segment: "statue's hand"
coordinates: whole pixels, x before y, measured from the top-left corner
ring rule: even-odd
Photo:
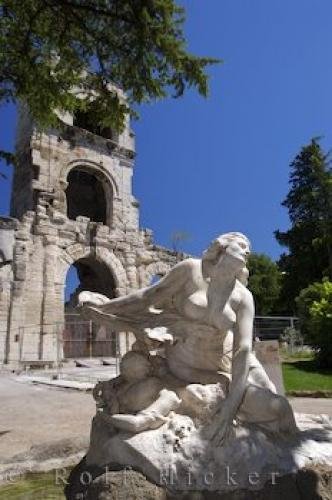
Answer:
[[[215,446],[222,446],[227,439],[231,437],[232,433],[233,433],[232,422],[231,420],[225,420],[221,422],[220,422],[218,427],[215,431],[211,438],[212,441]]]
[[[101,294],[94,292],[84,291],[79,294],[78,301],[79,308],[84,306],[87,305],[101,306],[110,302],[109,298]]]
[[[215,446],[221,446],[232,434],[233,429],[232,425],[233,419],[228,416],[229,415],[224,415],[224,411],[220,410],[216,412],[213,418],[213,422],[204,430],[204,435],[208,440],[212,441]]]

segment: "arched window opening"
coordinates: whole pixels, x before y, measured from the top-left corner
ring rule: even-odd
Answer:
[[[67,274],[65,294],[66,304],[70,309],[72,309],[77,306],[78,294],[83,291],[88,291],[100,293],[111,299],[115,297],[115,283],[114,278],[108,267],[104,263],[97,260],[94,257],[90,256],[85,258],[80,259],[74,263],[70,267]]]
[[[94,222],[101,222],[106,225],[107,223],[107,204],[104,186],[102,182],[98,177],[87,171],[81,168],[77,168],[70,171],[67,178],[68,186],[66,190],[67,204],[67,214],[69,219],[76,220],[77,216],[83,216],[87,217]]]
[[[158,283],[163,276],[162,274],[155,274],[151,277],[150,281],[150,285],[152,285]]]
[[[88,110],[89,111],[78,111],[74,114],[73,121],[73,125],[109,140],[116,140],[116,136],[113,131],[111,127],[102,127],[96,123],[95,117],[93,112]]]
[[[96,260],[94,257],[90,256],[78,260],[70,267],[67,274],[65,292],[65,326],[63,335],[64,341],[63,349],[65,358],[110,357],[116,356],[118,352],[118,346],[117,335],[109,327],[88,321],[80,315],[77,309],[79,292],[88,291],[100,293],[111,299],[115,297],[115,281],[113,275],[105,264]]]

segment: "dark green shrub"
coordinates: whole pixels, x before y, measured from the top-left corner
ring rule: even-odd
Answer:
[[[332,282],[325,278],[322,282],[317,282],[310,285],[301,291],[300,295],[296,299],[300,321],[300,327],[306,342],[314,348],[316,352],[316,358],[320,367],[325,368],[332,368]]]

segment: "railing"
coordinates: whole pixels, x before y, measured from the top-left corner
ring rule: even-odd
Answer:
[[[92,321],[81,321],[79,315],[69,315],[72,317],[66,317],[65,323],[60,323],[37,325],[26,325],[19,328],[19,361],[25,364],[44,361],[47,365],[48,361],[58,367],[64,359],[95,358],[111,358],[114,360],[108,360],[108,364],[114,364],[118,370],[120,358],[119,339],[119,335],[108,328],[97,324]]]
[[[98,325],[92,321],[82,321],[78,320],[70,321],[67,320],[62,331],[62,337],[64,356],[65,358],[86,357],[117,357],[119,352],[118,335],[103,325]]]
[[[19,328],[17,338],[19,345],[19,361],[26,363],[30,361],[51,361],[58,366],[63,359],[88,358],[113,358],[118,367],[120,356],[119,336],[109,328],[97,324],[92,321],[82,321],[80,315],[74,314],[66,314],[64,323],[60,323],[37,325],[26,325]],[[256,316],[254,323],[254,337],[263,340],[279,339],[289,327],[298,329],[298,318],[281,316]],[[0,345],[4,347],[0,352],[5,352],[6,332],[0,332]],[[0,363],[5,362],[0,357]]]
[[[292,316],[256,316],[254,322],[254,337],[258,338],[261,340],[279,340],[284,333],[287,328],[299,329],[299,318]]]

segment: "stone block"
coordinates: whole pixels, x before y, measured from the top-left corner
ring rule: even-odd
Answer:
[[[257,358],[263,366],[267,374],[272,381],[276,387],[278,394],[284,395],[285,391],[283,381],[281,366],[281,362],[279,352],[279,343],[275,339],[270,341],[259,341],[254,343],[254,349]]]

